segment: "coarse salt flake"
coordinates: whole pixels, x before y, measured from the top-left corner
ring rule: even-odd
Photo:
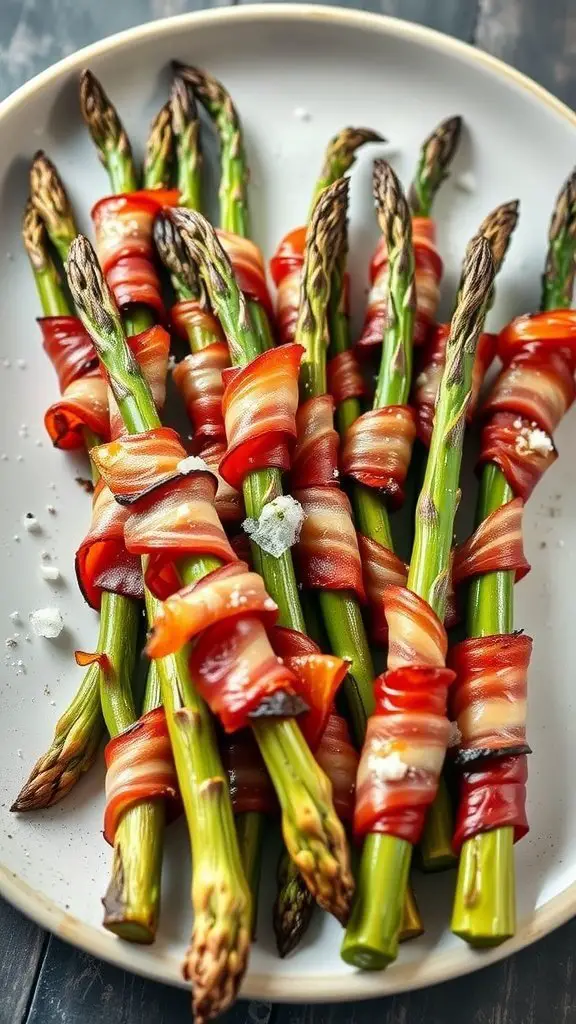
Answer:
[[[35,515],[31,512],[27,512],[23,518],[23,524],[25,529],[29,532],[40,532],[41,528],[40,524],[38,520]]]
[[[265,505],[258,519],[247,518],[241,526],[254,543],[266,552],[277,558],[295,544],[299,538],[304,516],[304,512],[300,503],[290,495],[281,495]]]
[[[549,435],[544,431],[538,428],[528,431],[527,438],[528,446],[531,451],[541,454],[549,454],[553,449],[553,442]]]
[[[16,360],[16,364],[18,368],[23,369],[27,368],[27,363],[25,359],[20,358]]]
[[[60,570],[55,566],[51,565],[41,564],[40,569],[40,573],[43,579],[53,582],[59,580],[60,576]]]
[[[29,617],[31,626],[34,633],[39,636],[49,639],[53,639],[58,637],[64,628],[64,624],[62,616],[59,610],[55,607],[46,607],[32,612]]]
[[[296,106],[293,111],[293,116],[298,120],[306,122],[311,120],[311,114],[305,107],[301,106]]]
[[[19,612],[15,610],[8,615],[13,624],[18,624],[22,621]]]
[[[13,637],[7,637],[5,640],[5,647],[8,649],[12,649],[16,647],[17,647],[17,640]]]
[[[477,181],[475,176],[470,170],[459,175],[455,180],[455,184],[458,189],[468,194],[473,194],[477,189]]]
[[[193,455],[179,461],[176,468],[180,474],[185,475],[195,472],[211,472],[210,468],[206,462],[201,457]]]
[[[374,758],[373,767],[379,778],[385,781],[399,781],[405,778],[409,771],[409,767],[399,756],[397,752],[393,752],[383,757]]]

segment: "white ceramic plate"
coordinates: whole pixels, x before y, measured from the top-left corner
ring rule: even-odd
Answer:
[[[57,161],[85,230],[91,203],[107,191],[107,181],[79,117],[76,95],[77,74],[87,64],[104,80],[140,150],[150,119],[166,96],[166,64],[172,56],[207,67],[229,86],[244,121],[251,167],[255,235],[268,255],[285,231],[303,221],[326,140],[343,125],[363,124],[382,130],[396,152],[393,163],[407,181],[421,141],[438,119],[459,111],[470,129],[453,175],[476,182],[470,193],[449,183],[438,205],[440,246],[447,265],[443,304],[448,309],[464,245],[486,212],[500,202],[519,195],[523,212],[510,257],[502,274],[492,321],[496,325],[537,305],[547,223],[553,200],[576,155],[575,118],[566,108],[527,79],[480,52],[419,27],[354,11],[284,5],[229,8],[157,22],[108,39],[63,61],[19,90],[0,107],[0,301],[3,323],[0,357],[1,435],[0,620],[4,637],[27,630],[13,625],[8,615],[17,609],[25,620],[32,609],[56,603],[64,615],[67,630],[57,642],[23,639],[2,661],[0,891],[23,911],[64,938],[119,965],[164,981],[180,984],[179,965],[190,928],[187,900],[189,868],[182,822],[170,829],[166,852],[162,923],[155,947],[141,948],[121,943],[100,928],[100,899],[107,882],[110,853],[101,836],[103,772],[96,767],[65,802],[45,813],[17,818],[7,810],[33,760],[47,745],[58,715],[80,680],[71,655],[76,646],[87,650],[96,632],[96,617],[81,601],[73,579],[72,554],[87,525],[88,501],[73,479],[82,463],[51,449],[43,434],[42,412],[56,393],[56,380],[41,350],[34,317],[40,310],[18,235],[30,157],[40,145]],[[283,963],[276,958],[269,920],[271,871],[262,894],[259,933],[243,991],[246,996],[292,1001],[360,998],[417,987],[464,973],[521,947],[566,920],[576,909],[576,729],[574,685],[574,580],[576,573],[576,477],[572,471],[576,418],[573,413],[558,432],[562,457],[537,490],[526,517],[526,544],[534,570],[517,591],[517,622],[537,637],[530,679],[530,739],[535,752],[530,761],[529,809],[532,832],[517,850],[519,922],[517,937],[495,951],[477,955],[448,931],[453,874],[417,880],[427,935],[403,948],[399,960],[385,973],[361,974],[345,967],[337,955],[341,934],[336,924],[319,913],[298,953]],[[356,309],[362,305],[369,255],[376,237],[370,190],[371,153],[364,153],[354,173],[351,222]],[[52,589],[38,574],[42,551],[48,551],[65,576],[62,585]],[[27,510],[39,516],[43,533],[27,534],[20,523]],[[295,116],[296,107],[309,111],[308,121]]]

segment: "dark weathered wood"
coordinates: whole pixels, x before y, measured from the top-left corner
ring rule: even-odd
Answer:
[[[477,45],[518,68],[543,85],[572,107],[576,106],[576,20],[576,9],[573,0],[491,0],[481,0],[476,35]]]
[[[37,926],[20,914],[4,901],[0,900],[0,1024],[20,1024],[25,1020],[27,1010],[36,981],[46,942],[46,936]]]
[[[472,39],[477,16],[478,0],[338,0],[337,5],[370,11],[393,16],[419,23],[467,41]],[[316,0],[321,3],[335,4],[337,0]],[[250,3],[254,0],[236,0],[241,3]]]

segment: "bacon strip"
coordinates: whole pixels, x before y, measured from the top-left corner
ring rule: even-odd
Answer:
[[[126,550],[124,539],[124,528],[129,512],[118,503],[104,481],[100,479],[93,494],[91,523],[87,534],[81,543],[76,554],[76,573],[81,591],[88,604],[98,611],[100,607],[102,591],[107,591],[142,600],[144,596],[142,570],[139,558]]]
[[[515,571],[517,583],[531,570],[524,554],[522,534],[522,524],[524,505],[522,499],[516,498],[492,512],[477,528],[464,544],[456,548],[453,566],[452,581],[455,586],[474,576],[494,571]]]
[[[456,645],[451,652],[451,664],[456,673],[456,681],[451,691],[451,709],[461,735],[455,762],[463,764],[486,757],[502,757],[527,753],[526,728],[527,676],[532,648],[532,638],[522,634],[503,634],[484,637],[470,638]]]
[[[140,367],[151,389],[155,405],[158,410],[162,410],[165,404],[166,392],[166,380],[170,347],[170,336],[162,326],[154,325],[144,331],[127,338],[128,345]],[[125,432],[123,420],[111,390],[109,388],[108,398],[110,422],[110,438],[117,438]]]
[[[323,395],[318,397],[309,399],[299,406],[296,416],[297,442],[292,458],[291,487],[298,489],[313,487],[337,487],[339,436],[333,425],[334,400],[331,395]]]
[[[235,814],[255,812],[269,816],[275,815],[279,810],[275,792],[253,734],[246,729],[234,734],[223,747],[223,757],[229,780],[230,794]]]
[[[448,688],[454,677],[454,671],[441,667],[403,667],[386,673],[376,681],[376,713],[370,718],[358,770],[354,830],[359,839],[370,832],[386,833],[416,844],[421,839],[427,808],[434,800],[449,738],[450,726],[445,714]]]
[[[342,472],[366,486],[382,490],[393,507],[397,508],[402,504],[404,496],[403,488],[411,456],[413,442],[416,435],[415,418],[411,408],[404,406],[389,406],[364,413],[349,428],[346,435],[342,456]]]
[[[152,231],[155,216],[164,207],[178,205],[179,191],[156,189],[106,197],[96,203],[92,210],[98,258],[118,306],[123,309],[132,304],[144,304],[152,308],[160,320],[166,319],[160,283],[154,264],[155,256]]]
[[[189,342],[194,351],[198,350],[193,343],[196,337],[200,342],[198,349],[208,347],[212,344],[226,343],[225,337],[218,319],[198,300],[187,299],[178,302],[172,306],[170,313],[173,329],[182,339]]]
[[[445,628],[428,603],[406,587],[389,585],[384,588],[384,606],[389,632],[388,669],[395,670],[404,667],[424,667],[437,668],[444,667],[447,649],[447,638]]]
[[[241,523],[245,517],[245,508],[242,493],[229,485],[221,476],[219,472],[219,467],[226,449],[224,444],[214,443],[201,448],[201,456],[209,467],[217,481],[217,490],[214,503],[219,518],[224,525]],[[243,532],[242,536],[247,537]]]
[[[177,465],[188,457],[175,430],[167,427],[159,427],[142,433],[128,435],[92,449],[91,455],[98,469],[121,505],[132,505],[167,484],[182,477]]]
[[[498,413],[513,413],[551,435],[574,400],[575,392],[573,369],[562,353],[538,344],[517,353],[499,375],[483,409],[483,416],[490,417]]]
[[[513,827],[516,843],[529,832],[526,809],[527,756],[516,756],[489,762],[478,771],[463,774],[460,786],[460,794],[455,831],[452,842],[454,852],[458,855],[465,841],[481,833],[508,826]]]
[[[443,264],[436,246],[436,230],[434,221],[429,218],[413,218],[412,227],[415,263],[415,282],[417,305],[414,333],[414,345],[421,345],[426,341],[431,327],[435,320],[439,299],[439,288],[443,270]],[[360,351],[367,354],[377,349],[381,346],[387,322],[388,270],[388,256],[385,241],[382,237],[378,245],[370,266],[370,275],[371,287],[368,299],[368,307],[362,332],[357,344]]]
[[[256,302],[264,309],[269,319],[273,321],[273,310],[266,280],[266,273],[262,253],[256,244],[241,236],[218,229],[217,233],[220,241],[231,262],[239,288],[247,298]]]
[[[310,487],[305,489],[293,491],[293,497],[301,503],[305,516],[299,540],[295,546],[295,552],[299,576],[304,586],[315,589],[352,590],[362,602],[366,599],[356,532],[352,521],[351,508],[347,496],[337,488]]]
[[[428,340],[417,353],[414,378],[415,382],[412,395],[412,405],[415,411],[418,437],[429,448],[432,433],[435,407],[445,363],[446,346],[450,331],[450,324],[437,324],[431,332]],[[480,336],[475,356],[472,379],[471,395],[467,411],[467,421],[471,422],[475,415],[482,385],[496,353],[497,335],[485,333]]]
[[[104,838],[113,846],[118,825],[129,809],[140,803],[158,800],[165,801],[167,821],[173,820],[180,812],[181,806],[176,775],[164,712],[162,708],[157,708],[143,716],[126,730],[108,743],[105,750],[106,772],[106,804],[104,820]]]
[[[559,350],[562,354],[573,366],[576,362],[576,309],[560,309],[551,311],[525,315],[517,317],[501,331],[498,340],[498,353],[504,364],[508,364],[514,357],[516,353],[526,350],[536,344],[542,344],[553,350]]]
[[[186,406],[187,412],[193,427],[195,439],[200,449],[208,443],[216,443],[224,444],[226,437],[222,404],[224,389],[221,372],[230,365],[229,351],[226,342],[218,342],[188,356],[174,367],[173,378]]]
[[[327,364],[327,372],[328,390],[334,399],[335,405],[339,406],[344,401],[351,398],[362,398],[366,393],[366,388],[355,352],[349,349],[338,354],[330,359]]]
[[[388,625],[385,617],[383,596],[386,588],[390,583],[404,588],[407,577],[407,566],[392,551],[371,538],[358,534],[357,538],[362,563],[363,577],[367,598],[370,606],[371,636],[375,643],[384,646],[388,644]]]
[[[220,475],[233,487],[240,489],[243,480],[247,474],[261,468],[275,467],[285,471],[289,468],[290,452],[296,437],[295,415],[298,404],[298,375],[303,348],[297,345],[286,345],[264,352],[241,369],[228,369],[223,372],[225,388],[222,402],[228,445],[227,451],[220,465]]]
[[[270,262],[270,270],[277,289],[276,306],[276,321],[281,343],[291,343],[295,340],[296,326],[299,313],[300,289],[305,250],[307,228],[304,226],[291,231],[283,238]]]
[[[108,391],[106,382],[102,374],[92,341],[78,318],[70,316],[40,317],[38,321],[42,335],[44,350],[49,357],[57,373],[62,397],[48,408],[45,415],[45,426],[54,446],[66,450],[82,449],[85,445],[84,431],[89,430],[94,434],[105,439],[109,437]]]
[[[315,759],[331,782],[334,807],[340,819],[348,824],[353,822],[356,785],[356,778],[359,762],[359,756],[352,744],[346,719],[332,710],[319,743],[315,750]]]
[[[480,454],[478,462],[479,469],[486,464],[493,463],[499,467],[515,495],[526,501],[545,472],[557,460],[558,454],[551,438],[545,435],[543,439],[544,444],[534,448],[529,444],[533,429],[530,422],[512,413],[497,413],[482,429]]]

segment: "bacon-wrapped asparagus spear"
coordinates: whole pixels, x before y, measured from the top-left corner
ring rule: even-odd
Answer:
[[[182,487],[181,476],[207,477],[205,470],[189,468],[174,432],[160,428],[145,384],[126,347],[119,319],[87,239],[78,238],[68,262],[68,279],[109,377],[126,426],[136,435],[122,440],[122,460],[115,446],[102,446],[95,455],[118,500],[136,505],[125,531],[127,548],[153,554],[146,567],[145,581],[163,601],[147,648],[150,655],[161,659],[199,634],[190,662],[201,693],[230,732],[254,720],[253,728],[281,804],[285,839],[306,880],[323,906],[345,920],[352,885],[342,829],[334,814],[326,781],[310,754],[295,723],[288,716],[303,709],[294,672],[269,657],[269,643],[262,631],[262,621],[277,617],[278,607],[266,594],[261,579],[237,562],[210,503],[198,504],[194,511],[171,498],[172,489]],[[189,211],[172,211],[179,223],[200,222],[203,236],[210,234],[210,249],[219,244],[205,220]],[[341,661],[324,657],[305,667],[322,674],[341,671]],[[244,654],[251,674],[240,689],[234,671],[237,657]],[[187,587],[173,595],[174,579],[167,570],[176,558]],[[172,533],[165,529],[161,538],[156,539],[156,523],[169,514],[176,519]],[[232,274],[222,249],[217,247],[218,266]],[[174,744],[174,723],[169,723]],[[243,301],[236,284],[237,301]],[[245,311],[238,322],[246,323]]]
[[[460,758],[465,764],[454,846],[461,853],[451,929],[475,946],[496,945],[515,933],[516,918],[513,843],[527,831],[525,812],[526,757],[525,734],[526,677],[532,641],[513,632],[513,588],[516,572],[505,565],[500,544],[499,557],[482,567],[470,586],[467,622],[468,639],[454,650],[458,676],[454,706],[462,736]],[[481,456],[482,472],[476,519],[489,541],[500,515],[513,507],[515,496],[526,500],[543,472],[557,457],[551,434],[573,400],[576,331],[574,314],[562,311],[571,304],[576,254],[576,171],[560,192],[552,218],[542,292],[542,314],[516,320],[499,335],[499,354],[505,364],[485,403]],[[504,722],[504,708],[511,710]]]
[[[449,737],[449,722],[446,716],[447,689],[455,674],[444,667],[447,644],[443,623],[451,558],[453,525],[458,499],[458,487],[466,410],[470,395],[475,347],[482,328],[486,300],[493,282],[493,265],[487,241],[478,238],[469,249],[460,300],[452,322],[445,372],[441,383],[429,460],[416,514],[414,545],[406,587],[388,586],[385,596],[389,635],[388,671],[378,680],[377,713],[372,717],[358,772],[355,829],[358,835],[365,837],[356,898],[341,954],[349,964],[370,969],[381,968],[395,958],[412,847],[421,837],[427,808],[434,799]]]

